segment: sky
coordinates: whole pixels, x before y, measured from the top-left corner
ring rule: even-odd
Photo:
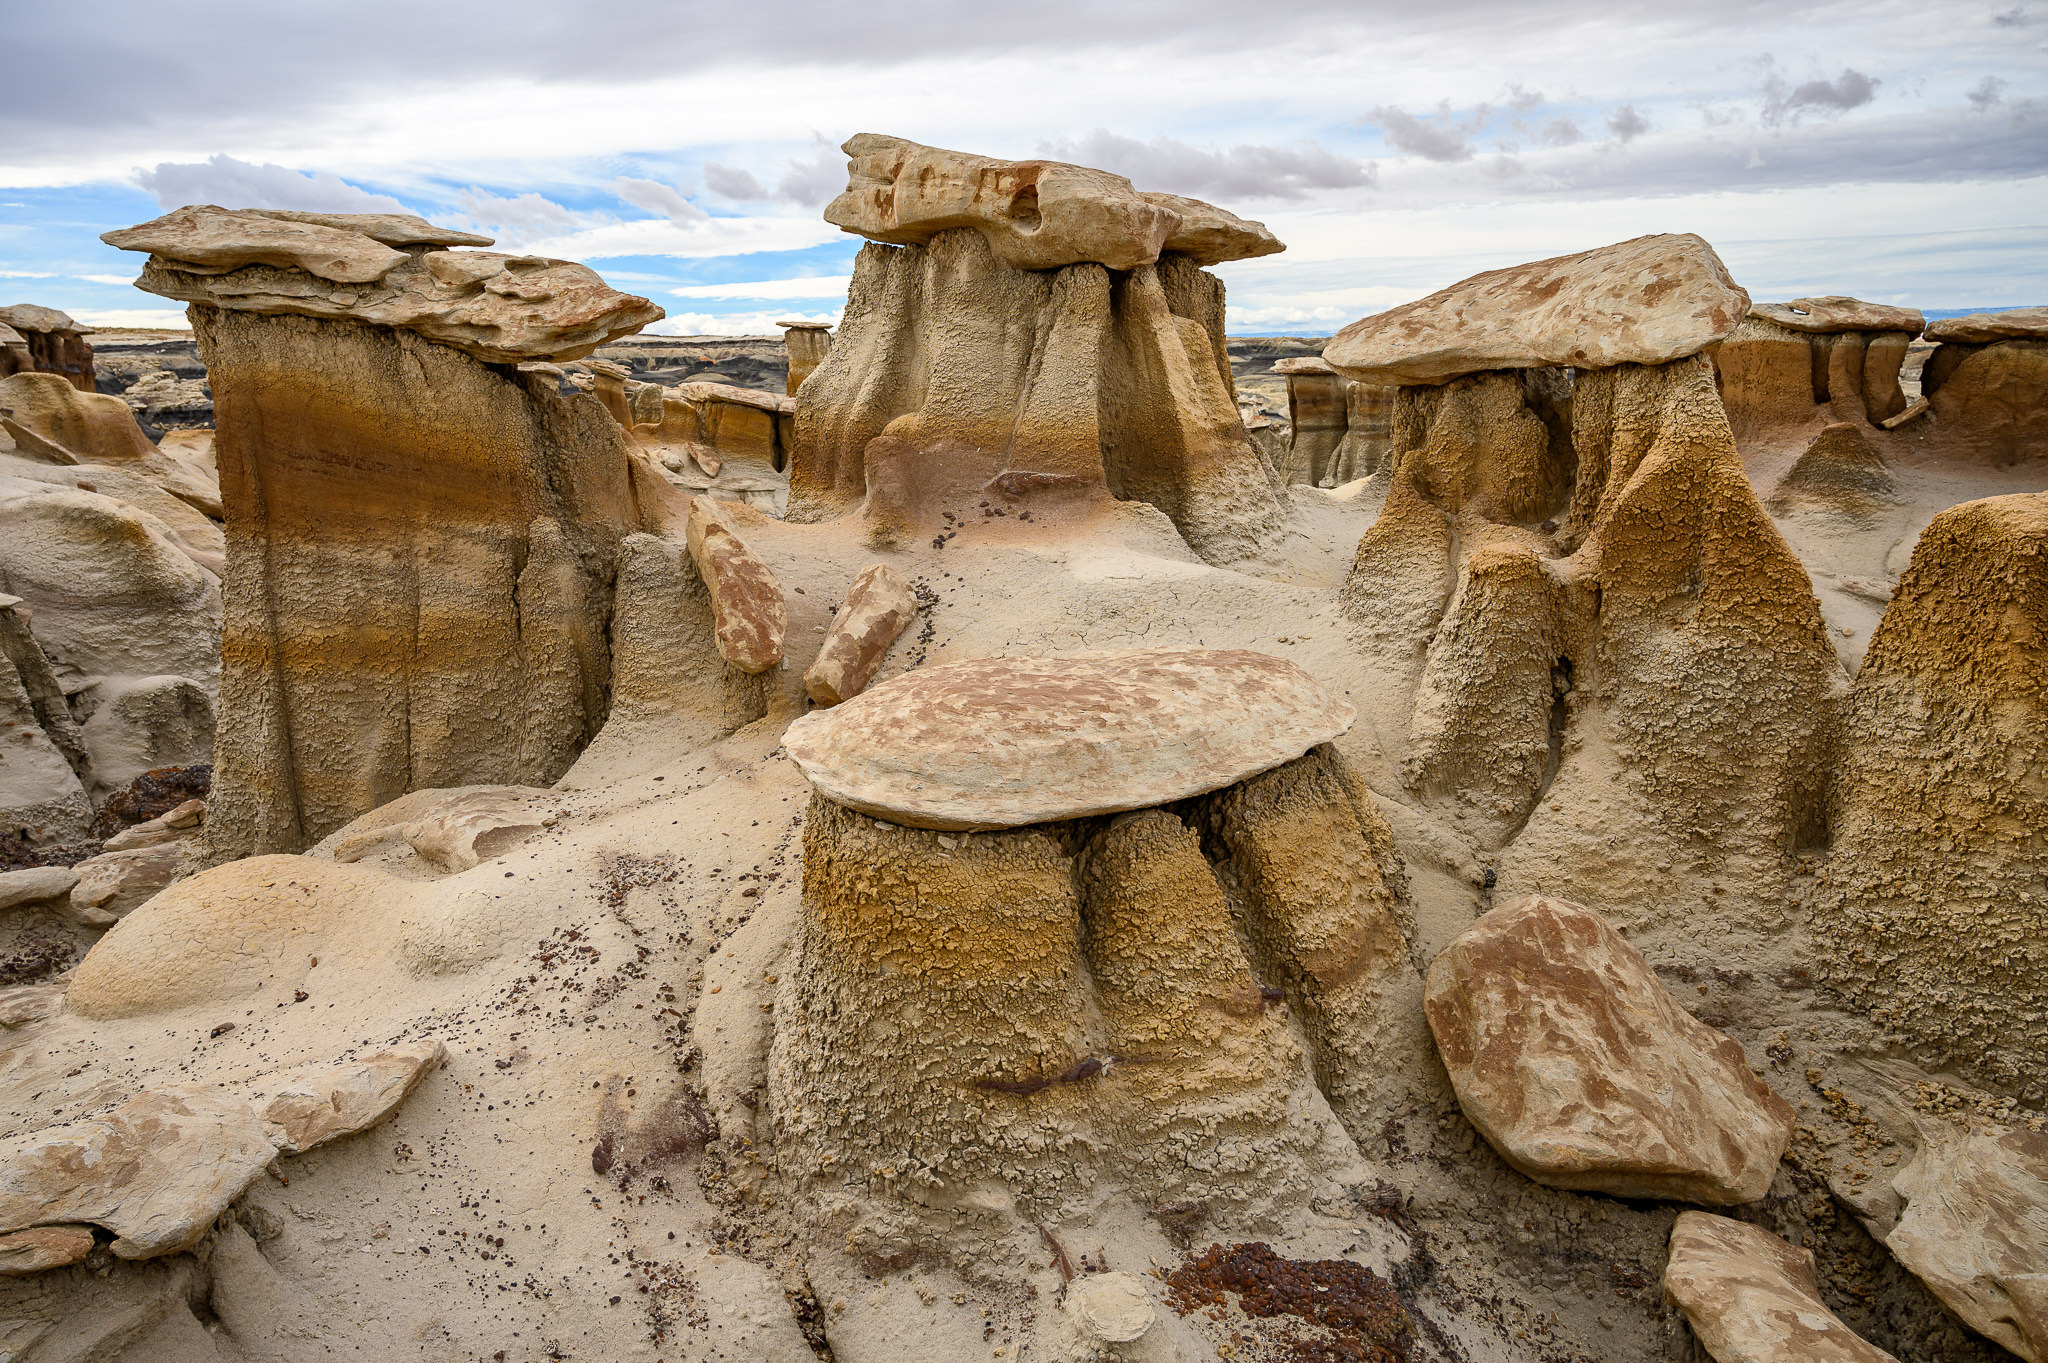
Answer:
[[[859,241],[824,222],[819,211],[846,183],[841,141],[865,130],[995,157],[1076,160],[1263,221],[1290,247],[1281,255],[1220,266],[1234,334],[1319,334],[1486,270],[1663,231],[1704,235],[1759,302],[1830,293],[1938,310],[2048,303],[2048,0],[1553,4],[1529,0],[1076,3],[608,3],[301,0],[292,6],[188,0],[168,22],[160,6],[112,0],[85,6],[6,1],[7,96],[0,100],[0,303],[41,302],[96,326],[184,326],[181,308],[129,286],[140,262],[97,238],[187,203],[332,211],[404,211],[496,237],[500,248],[581,261],[668,311],[651,330],[676,334],[773,334],[776,319],[836,320]]]

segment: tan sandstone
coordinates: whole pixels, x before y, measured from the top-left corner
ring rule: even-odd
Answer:
[[[1355,713],[1288,660],[1242,650],[1167,648],[1086,653],[1062,658],[1004,658],[958,662],[918,670],[790,725],[784,746],[820,792],[841,805],[911,826],[938,829],[996,829],[1145,807],[1219,789],[1298,757],[1348,730]]]
[[[37,1227],[0,1235],[0,1276],[24,1276],[79,1262],[89,1254],[96,1241],[90,1227],[81,1225],[52,1225]]]
[[[834,616],[816,660],[805,671],[803,681],[811,700],[825,706],[836,705],[858,694],[867,686],[894,642],[915,615],[919,604],[909,585],[893,568],[877,563],[855,579]]]
[[[250,1101],[282,1154],[298,1154],[326,1142],[372,1128],[391,1116],[443,1057],[443,1044],[436,1040],[427,1040],[334,1064],[304,1066],[264,1077],[250,1085]]]
[[[1797,331],[1819,333],[1862,331],[1884,332],[1901,331],[1917,336],[1927,324],[1923,315],[1918,309],[1871,303],[1845,295],[1794,299],[1790,304],[1754,304],[1751,313]]]
[[[1645,236],[1607,247],[1477,275],[1421,300],[1360,320],[1342,329],[1323,350],[1324,358],[1341,373],[1360,382],[1390,385],[1437,384],[1478,371],[1565,366],[1602,369],[1624,364],[1663,364],[1692,355],[1728,336],[1749,312],[1749,297],[1732,279],[1711,246],[1695,235]]]
[[[1664,1285],[1666,1298],[1680,1307],[1701,1343],[1718,1363],[1898,1363],[1894,1357],[1859,1338],[1824,1305],[1815,1276],[1814,1256],[1753,1225],[1702,1212],[1681,1212],[1672,1231]]]
[[[724,520],[719,505],[707,497],[693,498],[687,528],[690,553],[701,578],[709,592],[715,620],[718,652],[726,661],[748,673],[761,673],[781,662],[787,626],[787,610],[782,589],[772,573]]]
[[[2048,339],[2048,307],[2034,307],[1940,319],[1925,327],[1925,339],[1936,342],[1986,343],[2006,339]]]
[[[1426,1006],[1430,1025],[1464,1113],[1511,1165],[1549,1186],[1643,1198],[1673,1198],[1719,1205],[1753,1202],[1766,1193],[1791,1136],[1795,1114],[1751,1071],[1739,1043],[1690,1017],[1668,994],[1640,953],[1590,910],[1563,901],[1533,896],[1489,913],[1439,955],[1429,970]]]

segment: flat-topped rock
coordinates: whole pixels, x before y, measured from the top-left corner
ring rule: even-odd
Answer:
[[[242,211],[282,221],[310,224],[359,233],[388,246],[426,245],[487,247],[495,243],[493,237],[436,226],[414,215],[389,213],[369,214],[332,214],[270,209],[251,209]]]
[[[1894,1356],[1864,1341],[1828,1309],[1819,1292],[1812,1252],[1794,1246],[1756,1226],[1708,1213],[1686,1210],[1676,1217],[1663,1284],[1666,1298],[1680,1307],[1707,1353],[1723,1363],[1898,1363]]]
[[[1314,376],[1334,376],[1338,373],[1328,361],[1318,356],[1298,356],[1275,361],[1270,372],[1285,376],[1309,375]]]
[[[794,413],[795,401],[791,396],[707,380],[685,382],[674,386],[674,394],[686,401],[727,403],[779,414]]]
[[[1594,912],[1568,901],[1533,895],[1488,913],[1437,956],[1427,975],[1424,1010],[1463,1112],[1509,1163],[1537,1181],[1556,1188],[1724,1205],[1755,1201],[1766,1193],[1792,1133],[1794,1114],[1751,1070],[1740,1044],[1685,1012],[1666,991],[1643,956]]]
[[[829,331],[835,324],[827,322],[783,320],[775,322],[776,327],[792,330],[806,330]]]
[[[34,304],[18,304],[0,307],[0,323],[24,333],[68,332],[88,335],[92,329],[81,325],[62,311]]]
[[[292,215],[192,205],[136,227],[103,234],[103,240],[122,249],[150,252],[136,287],[166,297],[232,311],[350,320],[409,330],[490,363],[513,364],[536,359],[570,360],[661,318],[664,311],[644,298],[615,292],[593,271],[577,263],[532,256],[441,249],[444,239],[488,243],[488,239],[436,228],[403,215]],[[393,249],[383,237],[430,247],[419,253]]]
[[[1607,368],[1624,364],[1660,365],[1694,354],[1729,335],[1749,312],[1750,302],[1706,240],[1690,233],[1645,236],[1599,249],[1479,274],[1425,298],[1351,323],[1326,346],[1323,357],[1341,373],[1360,382],[1396,386],[1437,384],[1482,371],[1550,367]]]
[[[1128,179],[1105,171],[1046,160],[1009,161],[935,148],[887,135],[861,133],[842,144],[850,159],[848,188],[825,209],[824,218],[845,231],[892,244],[923,244],[947,229],[972,228],[984,235],[998,259],[1015,268],[1044,271],[1091,260],[1120,271],[1154,263],[1163,250],[1182,250],[1206,265],[1285,249],[1265,228],[1203,203],[1173,195],[1139,193]]]
[[[1287,248],[1260,222],[1246,220],[1204,201],[1166,193],[1145,191],[1140,194],[1146,201],[1169,209],[1179,215],[1181,223],[1168,238],[1162,250],[1184,254],[1203,267],[1240,259],[1253,258],[1282,252]]]
[[[784,747],[822,794],[841,805],[901,824],[939,830],[992,830],[1148,807],[1220,789],[1294,759],[1349,730],[1356,712],[1287,660],[1245,650],[1160,648],[1085,653],[1062,658],[994,658],[942,664],[899,677],[790,725]]]
[[[2000,340],[2048,337],[2048,307],[2028,307],[1993,313],[1981,313],[1937,320],[1925,328],[1924,339],[1937,342],[1985,343]]]
[[[1844,295],[1794,299],[1790,304],[1754,304],[1752,314],[1794,330],[1814,334],[1826,334],[1853,331],[1904,331],[1918,335],[1925,325],[1925,318],[1918,309],[1871,303]]]

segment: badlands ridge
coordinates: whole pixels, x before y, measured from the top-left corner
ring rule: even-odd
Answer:
[[[144,257],[139,288],[187,303],[192,335],[99,336],[45,307],[0,310],[0,1358],[28,1360],[1333,1360],[2048,1360],[2048,315],[2038,308],[1944,320],[1839,296],[1756,304],[1698,236],[1656,235],[1476,276],[1310,344],[1227,341],[1218,264],[1284,249],[1260,223],[1077,165],[991,160],[863,133],[826,219],[865,239],[837,330],[793,323],[776,346],[634,337],[662,313],[575,263],[513,254],[412,217],[187,207],[105,238]]]

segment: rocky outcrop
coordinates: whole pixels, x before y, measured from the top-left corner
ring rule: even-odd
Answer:
[[[1952,1130],[1927,1128],[1915,1159],[1891,1181],[1905,1208],[1883,1239],[1888,1248],[1969,1326],[2029,1363],[2048,1359],[2048,1136],[2025,1129],[1985,1129],[1960,1137]]]
[[[452,244],[489,245],[489,239],[428,226],[399,231],[388,221],[400,215],[311,215],[304,221],[280,220],[262,211],[189,206],[137,227],[102,234],[107,244],[151,255],[136,285],[152,293],[229,312],[342,320],[403,330],[442,343],[487,363],[512,364],[537,358],[573,359],[662,317],[662,310],[642,298],[617,293],[589,268],[566,261],[445,248]],[[209,374],[218,373],[201,340]],[[402,250],[379,238],[397,239]]]
[[[788,357],[786,393],[794,397],[805,378],[819,366],[830,351],[832,342],[831,323],[784,321],[775,324],[783,330]]]
[[[1810,424],[1819,419],[1869,429],[1905,413],[1909,402],[1900,384],[1901,366],[1924,321],[1921,312],[1844,297],[1825,297],[1754,306],[1745,322],[1714,351],[1717,379],[1732,429],[1743,448],[1808,439]]]
[[[2020,339],[2048,340],[2048,308],[2033,307],[1939,319],[1925,328],[1924,339],[1938,343],[1985,344],[2003,340]]]
[[[79,1225],[58,1225],[36,1227],[0,1236],[0,1276],[25,1276],[80,1262],[90,1253],[97,1242],[90,1226]]]
[[[829,219],[884,243],[862,249],[833,350],[800,389],[790,488],[792,518],[817,521],[861,507],[877,546],[943,532],[943,515],[995,497],[1049,524],[1089,513],[1109,497],[1149,502],[1167,514],[1198,553],[1215,563],[1258,557],[1279,541],[1282,513],[1236,410],[1223,339],[1222,285],[1170,242],[1182,216],[1137,194],[1120,178],[1052,162],[996,163],[865,135],[850,141],[852,187],[828,211]],[[1240,255],[1268,249],[1246,223]],[[1036,228],[1011,213],[1035,204]]]
[[[1765,1195],[1791,1137],[1795,1113],[1751,1071],[1739,1043],[1687,1015],[1658,981],[1646,960],[1597,915],[1575,904],[1535,896],[1490,912],[1439,954],[1428,973],[1427,1017],[1464,1113],[1511,1165],[1548,1186],[1638,1198],[1665,1198],[1719,1205],[1753,1202]]]
[[[628,438],[600,406],[561,392],[551,376],[509,368],[524,360],[572,358],[661,315],[643,299],[615,293],[581,265],[444,249],[464,237],[398,215],[284,217],[195,207],[108,237],[116,245],[152,252],[141,286],[187,301],[214,392],[229,564],[221,706],[237,719],[222,735],[208,835],[217,856],[303,846],[409,789],[555,780],[604,722],[610,676],[604,621],[612,613],[619,538],[666,522],[665,509],[637,497]]]
[[[1603,369],[1625,364],[1659,365],[1688,357],[1729,336],[1749,311],[1749,300],[1703,238],[1684,234],[1643,237],[1595,250],[1484,273],[1422,299],[1360,320],[1342,329],[1325,348],[1324,357],[1338,372],[1361,382],[1398,386],[1440,384],[1474,372],[1566,366]]]
[[[875,564],[855,579],[834,616],[816,658],[802,677],[808,696],[818,705],[836,705],[860,693],[879,669],[890,648],[915,615],[919,604],[908,583],[888,565]]]
[[[0,593],[0,820],[31,843],[52,844],[81,839],[93,815],[85,787],[92,773],[84,742],[54,670],[31,630],[23,598]]]
[[[1388,452],[1393,389],[1380,385],[1358,383],[1340,376],[1325,360],[1313,356],[1285,358],[1272,364],[1272,372],[1287,378],[1289,433],[1279,472],[1286,483],[1328,487],[1338,486],[1377,471]]]
[[[2002,467],[2048,457],[2048,337],[2035,330],[2022,337],[1979,342],[1944,340],[1929,358],[1922,372],[1921,387],[1936,421],[1941,446],[1956,457]],[[1992,329],[1989,325],[1966,334],[1981,334]]]
[[[59,310],[28,304],[0,307],[0,330],[12,333],[12,341],[0,336],[0,380],[18,372],[39,372],[60,375],[69,386],[82,393],[95,393],[95,371],[93,347],[84,339],[91,331]]]
[[[1255,1212],[1297,1201],[1314,1180],[1355,1166],[1356,1152],[1327,1105],[1366,1090],[1388,1060],[1387,1031],[1399,1023],[1396,986],[1410,969],[1390,831],[1332,751],[1325,746],[1174,810],[1128,808],[1158,790],[1134,789],[1115,818],[949,834],[870,818],[817,794],[806,817],[802,923],[776,1011],[769,1097],[784,1171],[795,1179],[806,1214],[845,1228],[861,1252],[890,1253],[931,1240],[921,1215],[999,1227],[1010,1217],[1035,1217],[1099,1179],[1146,1201],[1197,1202]],[[991,718],[1042,703],[1041,679],[1026,669],[1010,694],[991,687],[962,717]],[[868,1187],[889,1195],[903,1214],[861,1221],[851,1196]],[[1130,746],[1144,750],[1145,711],[1122,711]],[[1305,1045],[1286,1021],[1299,1016]]]
[[[2048,493],[1973,501],[1941,513],[1922,533],[1864,660],[1846,707],[1844,757],[1833,787],[1828,879],[1811,920],[1821,946],[1814,971],[1903,1039],[2036,1105],[2048,1097],[2040,1056],[2048,1049],[2048,1023],[2039,1006],[2039,981],[2048,976],[2048,795],[2038,778],[2048,753]]]
[[[991,830],[1160,805],[1223,788],[1287,761],[1342,734],[1352,724],[1352,706],[1329,697],[1307,673],[1281,658],[1239,650],[1155,649],[1113,651],[1051,659],[1000,658],[943,664],[904,675],[835,708],[799,719],[785,734],[785,748],[822,795],[840,805],[917,828]]]
[[[1704,1212],[1680,1212],[1671,1234],[1670,1255],[1663,1282],[1666,1299],[1680,1307],[1701,1344],[1719,1363],[1898,1363],[1894,1357],[1858,1337],[1824,1304],[1815,1275],[1813,1254],[1752,1225]]]
[[[59,375],[37,372],[0,379],[0,428],[13,436],[18,450],[32,458],[60,464],[94,463],[143,464],[156,451],[122,399],[77,388]]]
[[[81,861],[73,868],[80,879],[68,897],[71,910],[78,920],[92,926],[106,927],[135,909],[196,867],[197,837],[186,836],[142,847],[104,852]]]

